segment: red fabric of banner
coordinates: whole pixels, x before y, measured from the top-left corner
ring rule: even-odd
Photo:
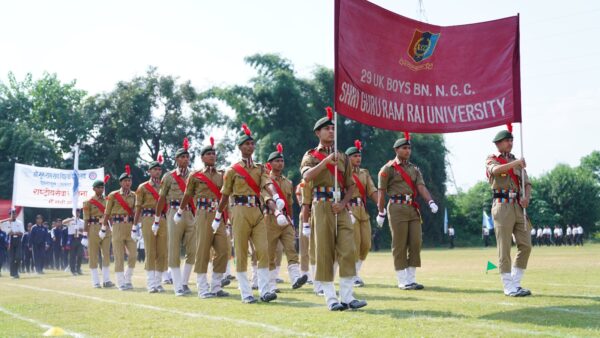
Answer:
[[[335,17],[335,107],[336,111],[361,123],[384,129],[398,130],[422,133],[447,133],[480,129],[521,121],[519,33],[519,17],[515,16],[482,23],[442,27],[413,20],[396,14],[364,0],[336,0]]]

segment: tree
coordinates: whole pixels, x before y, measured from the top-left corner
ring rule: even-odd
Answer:
[[[595,150],[590,154],[582,158],[581,161],[580,168],[589,171],[595,178],[599,185],[600,183],[600,151]]]

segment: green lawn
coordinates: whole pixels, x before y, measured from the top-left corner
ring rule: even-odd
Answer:
[[[91,288],[89,274],[77,277],[52,271],[43,276],[23,274],[21,280],[12,280],[4,274],[0,281],[0,336],[40,336],[46,329],[39,325],[57,326],[72,333],[90,336],[279,336],[303,335],[308,336],[402,337],[529,336],[585,337],[600,336],[600,245],[588,245],[582,248],[566,247],[534,248],[523,285],[532,290],[534,296],[525,298],[509,298],[502,295],[498,269],[484,274],[487,260],[495,262],[496,252],[494,248],[484,249],[427,250],[423,252],[423,268],[418,270],[417,279],[427,287],[421,291],[403,291],[396,288],[391,253],[371,253],[363,267],[363,276],[367,285],[354,291],[358,297],[368,300],[369,306],[359,311],[327,312],[323,299],[314,295],[310,286],[294,291],[286,283],[276,301],[270,304],[245,305],[240,302],[236,281],[226,289],[233,294],[231,298],[201,300],[194,296],[177,298],[171,294],[147,294],[144,287],[145,277],[142,265],[137,268],[134,280],[135,292],[124,292]]]

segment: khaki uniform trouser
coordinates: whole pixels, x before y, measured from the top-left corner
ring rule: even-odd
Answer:
[[[167,257],[168,253],[167,242],[167,226],[165,217],[161,217],[159,224],[159,228],[156,237],[152,231],[152,227],[154,223],[154,216],[141,217],[142,229],[142,235],[144,240],[145,254],[145,271],[157,271],[162,272],[167,270]]]
[[[101,224],[90,224],[88,234],[88,245],[89,265],[90,269],[98,269],[99,254],[101,253],[102,259],[102,267],[108,267],[110,264],[110,257],[111,233],[110,229],[107,229],[105,238],[101,240],[98,234],[101,228]]]
[[[529,224],[525,227],[523,211],[522,207],[516,203],[500,203],[494,202],[492,209],[492,214],[494,225],[499,257],[499,268],[501,273],[511,273],[511,258],[510,253],[513,235],[515,239],[517,248],[517,253],[514,265],[519,268],[526,269],[532,246],[530,234],[531,229]]]
[[[295,248],[295,231],[291,223],[283,227],[277,224],[275,216],[270,214],[265,217],[265,221],[267,228],[267,234],[269,254],[269,269],[274,270],[278,266],[277,262],[278,254],[278,248],[281,243],[287,259],[288,265],[297,264],[299,263],[298,254]],[[281,263],[281,259],[279,259],[279,266]]]
[[[366,211],[364,206],[352,206],[351,210],[356,220],[354,227],[354,236],[356,252],[356,260],[365,260],[371,248],[371,227],[369,214]]]
[[[112,231],[112,241],[115,265],[115,272],[124,272],[124,258],[127,249],[128,261],[128,267],[133,268],[135,267],[137,256],[136,242],[131,237],[132,223],[114,223]]]
[[[207,273],[208,266],[212,256],[213,271],[217,273],[225,273],[230,252],[226,230],[226,225],[223,221],[213,235],[212,223],[215,217],[215,212],[210,212],[204,209],[197,209],[195,221],[197,239],[197,248],[196,252],[194,272],[203,274]],[[212,249],[214,249],[214,257]]]
[[[185,210],[182,215],[181,221],[176,225],[173,217],[177,210],[174,208],[170,208],[167,213],[168,245],[168,266],[172,268],[180,268],[181,264],[180,255],[181,257],[181,246],[183,242],[185,253],[185,263],[193,265],[195,261],[196,247],[196,238],[194,220],[191,211]]]
[[[315,239],[315,223],[314,218],[311,213],[309,220],[311,231],[309,238],[309,248],[308,252],[309,252],[310,265],[316,265],[316,253],[315,248],[316,244]]]
[[[394,266],[396,271],[405,269],[408,267],[421,267],[421,262],[420,253],[422,244],[421,219],[415,208],[411,205],[406,205],[389,203],[387,208],[392,239],[392,252],[394,260]]]
[[[275,265],[277,266],[281,266],[283,256],[284,248],[282,241],[278,241],[276,246],[275,249]],[[267,229],[268,231],[268,227],[267,225]]]
[[[339,274],[341,278],[352,277],[356,275],[354,233],[354,227],[351,222],[348,211],[344,209],[337,215],[337,227],[336,224],[336,217],[331,208],[332,203],[327,201],[313,201],[312,208],[312,215],[314,215],[315,226],[314,227],[315,237],[316,269],[315,280],[322,282],[332,282],[334,278],[333,264],[336,258],[339,264]]]
[[[232,219],[235,254],[236,272],[247,272],[248,253],[249,241],[251,241],[255,252],[259,269],[268,268],[269,264],[267,232],[263,215],[259,207],[248,207],[240,205],[236,205],[231,208],[233,219]]]

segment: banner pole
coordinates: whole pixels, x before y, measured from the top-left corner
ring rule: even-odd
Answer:
[[[520,143],[521,157],[523,160],[524,156],[523,135],[523,122],[521,121],[519,129],[520,133]],[[521,186],[522,196],[523,197],[525,197],[525,177],[526,173],[525,168],[522,168]],[[523,206],[524,222],[524,227],[526,231],[528,231],[527,212],[526,208],[524,207]]]
[[[335,171],[334,178],[334,203],[339,203],[341,198],[341,192],[337,189],[339,189],[338,178],[338,164],[339,160],[337,159],[338,153],[338,139],[337,116],[337,112],[335,109],[335,101],[334,103],[334,146],[335,162],[334,173]],[[335,217],[335,234],[337,239],[338,215],[336,212]]]

